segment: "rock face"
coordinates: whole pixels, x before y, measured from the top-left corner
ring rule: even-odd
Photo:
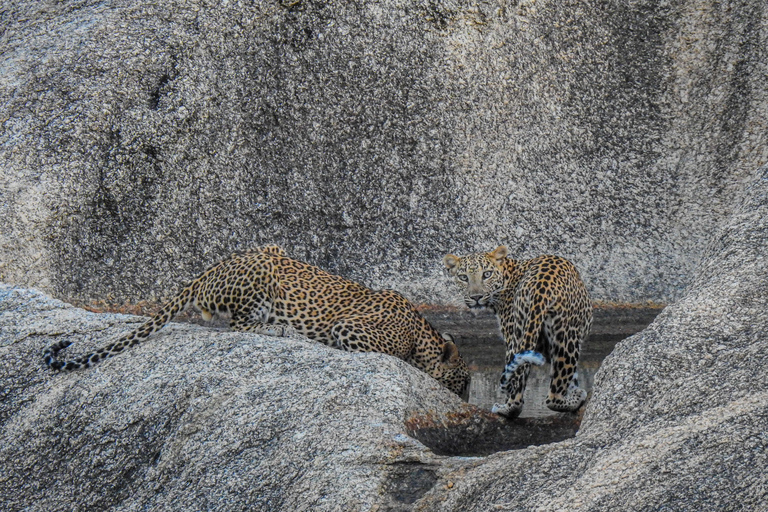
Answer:
[[[43,289],[58,298],[119,303],[169,296],[207,265],[237,250],[265,243],[283,244],[291,255],[375,287],[395,287],[419,302],[452,302],[457,294],[440,272],[441,255],[507,244],[521,258],[556,252],[575,261],[596,300],[665,302],[678,297],[691,278],[712,228],[728,216],[741,181],[768,159],[768,93],[764,87],[766,18],[763,0],[724,4],[707,0],[667,2],[409,0],[225,2],[187,1],[42,2],[30,0],[10,4],[4,12],[0,91],[0,225],[0,281]]]
[[[673,302],[645,331],[622,342],[602,366],[577,436],[566,441],[478,458],[439,456],[418,440],[439,439],[441,453],[453,453],[434,426],[474,415],[456,397],[402,361],[378,354],[346,354],[312,343],[174,325],[149,342],[88,371],[53,375],[43,367],[40,350],[63,336],[76,342],[70,352],[93,346],[130,327],[135,317],[92,314],[26,288],[0,285],[0,502],[6,510],[457,510],[760,510],[768,500],[768,394],[762,381],[768,362],[768,154],[767,21],[764,1],[499,1],[227,2],[29,2],[6,5],[0,35],[0,281],[42,289],[54,297],[120,303],[168,295],[212,261],[254,244],[282,243],[292,255],[375,287],[392,286],[423,302],[450,302],[456,294],[438,268],[442,254],[507,245],[522,258],[553,251],[575,261],[596,300]]]

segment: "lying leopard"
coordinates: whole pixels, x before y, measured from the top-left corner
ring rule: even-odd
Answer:
[[[282,249],[275,245],[232,256],[211,266],[172,299],[155,315],[133,331],[87,355],[70,360],[57,360],[58,352],[69,345],[70,341],[63,341],[46,348],[43,354],[46,364],[55,370],[73,370],[89,366],[118,354],[128,347],[141,343],[163,327],[191,304],[199,309],[204,319],[209,320],[217,313],[231,314],[230,327],[234,330],[281,336],[298,332],[313,340],[347,351],[386,353],[400,358],[431,376],[454,393],[461,395],[467,390],[470,378],[467,366],[449,336],[442,337],[403,295],[391,290],[375,291],[354,282],[326,272],[315,266],[287,257]]]
[[[451,254],[444,256],[443,263],[463,291],[465,303],[471,308],[486,307],[494,311],[498,318],[506,346],[506,364],[501,380],[501,386],[508,396],[506,404],[496,404],[492,411],[511,418],[518,416],[523,408],[523,395],[531,364],[542,365],[548,360],[551,364],[549,393],[545,403],[549,409],[560,412],[575,411],[586,401],[586,392],[578,387],[577,366],[581,344],[589,332],[592,321],[592,306],[587,290],[574,265],[562,257],[547,255],[528,260],[515,260],[507,257],[507,247],[501,246],[491,252],[470,254],[460,258]]]

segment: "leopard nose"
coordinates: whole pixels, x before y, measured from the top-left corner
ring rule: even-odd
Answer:
[[[470,298],[471,299],[475,302],[480,302],[483,296],[480,294],[476,294],[478,295],[471,295]]]

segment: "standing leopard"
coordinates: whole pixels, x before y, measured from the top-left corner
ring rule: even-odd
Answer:
[[[57,360],[57,353],[72,342],[63,341],[46,348],[43,354],[45,363],[54,370],[73,370],[93,365],[145,340],[169,323],[177,315],[191,305],[200,310],[203,318],[208,321],[217,313],[231,314],[230,327],[234,330],[281,336],[297,332],[315,341],[347,351],[386,353],[400,358],[428,374],[454,393],[462,395],[468,387],[470,377],[467,366],[449,336],[442,337],[414,307],[410,302],[397,292],[389,290],[375,291],[350,280],[328,273],[317,267],[288,257],[280,247],[269,246],[234,255],[208,268],[161,308],[159,312],[137,328],[89,354],[70,360]]]
[[[586,400],[587,392],[578,387],[577,366],[581,344],[589,332],[592,322],[592,305],[586,288],[573,264],[560,256],[545,255],[529,260],[515,260],[507,257],[507,247],[501,246],[488,253],[475,253],[460,257],[450,254],[443,258],[444,265],[463,291],[465,303],[471,308],[488,307],[497,315],[506,346],[505,368],[501,380],[501,387],[508,397],[506,403],[494,405],[493,411],[509,418],[519,416],[523,406],[523,395],[531,364],[542,365],[548,360],[551,364],[549,393],[545,403],[549,409],[560,412],[577,411]]]

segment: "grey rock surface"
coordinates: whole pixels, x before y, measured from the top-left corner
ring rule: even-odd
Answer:
[[[412,435],[450,452],[450,432],[441,438],[435,427],[455,425],[457,417],[470,420],[462,435],[482,432],[488,414],[473,410],[430,378],[397,359],[378,354],[349,354],[298,339],[279,339],[173,324],[150,341],[87,371],[53,375],[42,365],[40,349],[63,336],[76,342],[69,350],[83,350],[130,327],[137,317],[90,313],[33,291],[0,284],[0,502],[6,510],[110,509],[115,510],[398,510],[441,511],[532,510],[765,510],[768,495],[768,394],[761,380],[768,362],[768,165],[746,182],[732,214],[714,234],[690,288],[678,302],[667,307],[646,330],[621,342],[601,366],[579,431],[573,439],[475,458],[439,456]],[[488,423],[487,433],[504,432],[503,425]]]
[[[68,350],[86,350],[131,327],[139,318],[122,315],[89,313],[33,291],[0,284],[0,508],[5,511],[106,510],[340,510],[404,509],[435,484],[440,458],[407,434],[403,421],[413,411],[439,416],[462,409],[462,401],[431,378],[393,357],[377,354],[350,354],[307,341],[274,338],[173,324],[144,344],[85,372],[57,373],[46,370],[40,355],[42,347],[63,337],[76,341]]]
[[[681,510],[767,510],[768,499],[768,388],[763,384],[768,355],[768,167],[763,167],[745,186],[732,215],[716,231],[690,288],[678,302],[667,307],[646,330],[621,342],[602,365],[595,380],[595,389],[576,437],[563,442],[490,456],[470,469],[446,475],[415,510],[466,511],[506,510],[583,510],[587,511]],[[456,483],[448,494],[439,485],[446,482]]]
[[[673,301],[691,280],[711,231],[731,213],[734,195],[752,171],[768,161],[768,91],[765,86],[767,25],[764,0],[724,3],[705,0],[560,1],[454,0],[186,2],[86,1],[43,2],[28,0],[3,4],[0,25],[0,280],[75,301],[119,304],[167,297],[209,264],[237,250],[266,243],[280,243],[294,256],[374,287],[394,287],[420,303],[451,303],[457,299],[438,262],[445,253],[492,248],[503,242],[520,258],[556,252],[576,262],[595,299],[620,302]]]

